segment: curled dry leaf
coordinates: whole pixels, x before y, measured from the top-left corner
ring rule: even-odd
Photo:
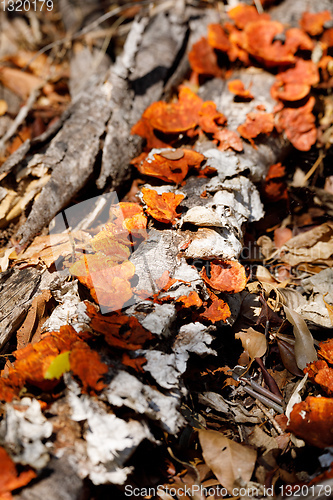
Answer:
[[[189,62],[193,71],[199,74],[207,75],[211,75],[217,77],[222,76],[222,71],[218,64],[217,56],[212,46],[210,45],[205,37],[202,37],[198,42],[194,43],[191,50],[188,55]]]
[[[4,448],[0,446],[0,467],[1,471],[0,482],[0,496],[1,500],[9,500],[13,498],[10,492],[17,489],[22,487],[29,483],[32,479],[36,477],[36,473],[32,470],[27,470],[23,471],[19,474],[16,469],[16,466]]]
[[[319,83],[319,73],[316,65],[311,61],[306,61],[302,59],[297,59],[295,67],[284,72],[278,73],[276,80],[271,89],[271,94],[274,99],[277,99],[289,101],[296,101],[302,99],[308,95],[312,85]]]
[[[270,20],[270,15],[265,13],[259,14],[257,9],[253,6],[247,5],[243,3],[239,3],[236,7],[233,8],[228,11],[228,15],[234,22],[238,29],[244,29],[247,24],[257,21],[261,19]]]
[[[304,12],[300,20],[300,25],[303,29],[305,31],[312,36],[316,36],[322,33],[324,28],[324,24],[331,19],[331,15],[328,9],[320,12],[314,13],[308,12]]]
[[[265,335],[261,333],[256,331],[251,327],[244,331],[235,334],[235,338],[241,340],[243,348],[250,358],[252,362],[253,358],[260,358],[266,353],[267,347],[267,341]]]
[[[165,154],[154,154],[154,158],[153,160],[149,157],[136,167],[143,174],[161,179],[167,182],[173,182],[177,185],[183,181],[191,167],[199,167],[201,163],[205,158],[204,155],[192,150],[186,149],[176,149],[178,150],[167,150],[166,153],[170,151],[170,153],[182,152],[182,156],[174,158],[169,155],[166,158]]]
[[[247,115],[245,123],[240,125],[237,129],[240,134],[243,138],[250,140],[258,136],[260,133],[269,134],[273,131],[274,127],[274,117],[272,113],[258,112],[259,113],[252,112]]]
[[[283,306],[288,321],[293,325],[293,329],[295,338],[294,350],[296,362],[298,367],[303,370],[307,364],[312,362],[317,359],[317,353],[314,346],[313,338],[304,320],[297,312],[292,310],[285,306]]]
[[[328,341],[320,342],[319,346],[319,350],[318,353],[320,357],[325,359],[328,363],[333,364],[333,339],[329,339]]]
[[[164,147],[164,143],[157,145],[150,143],[149,138],[155,128],[165,134],[178,134],[194,128],[198,123],[198,114],[202,106],[203,102],[196,94],[186,87],[182,86],[180,89],[178,101],[170,103],[162,101],[155,102],[148,107],[144,112],[141,119],[133,127],[131,133],[139,135],[147,139],[149,148],[156,147]]]
[[[212,288],[219,291],[224,292],[238,293],[244,289],[247,283],[247,279],[244,266],[242,266],[238,261],[232,261],[212,260],[210,266],[211,278],[208,278],[204,266],[200,274],[207,284]]]
[[[268,200],[275,202],[284,199],[288,199],[287,185],[284,180],[285,172],[285,167],[280,163],[278,163],[270,166],[267,174],[265,180],[264,188],[264,192]]]
[[[245,89],[244,83],[240,80],[236,79],[237,80],[233,80],[228,83],[228,90],[232,93],[239,97],[249,100],[253,99],[254,97],[251,93],[249,89]]]
[[[134,264],[127,260],[116,266],[114,260],[99,252],[95,254],[90,254],[84,255],[81,259],[71,266],[70,270],[71,274],[77,277],[79,281],[89,289],[92,297],[98,304],[107,310],[113,311],[121,309],[126,302],[134,295],[129,280],[135,275],[135,268]]]
[[[225,128],[213,134],[214,139],[219,140],[218,150],[224,151],[230,148],[234,150],[239,152],[243,151],[243,143],[241,139],[238,134],[234,131],[229,130]]]
[[[333,369],[323,360],[318,360],[306,366],[304,370],[309,375],[309,379],[317,383],[330,397],[333,393]]]
[[[316,140],[317,136],[317,130],[315,126],[315,118],[312,112],[313,107],[315,103],[315,99],[312,95],[305,105],[297,108],[284,108],[278,113],[278,117],[276,125],[276,128],[279,133],[285,131],[286,136],[296,149],[303,151],[309,151]]]
[[[225,322],[227,318],[231,316],[231,312],[229,307],[227,303],[220,299],[211,291],[209,294],[212,302],[210,306],[206,308],[204,312],[200,316],[204,319],[212,322],[213,323],[220,321],[224,321]]]
[[[176,211],[177,207],[184,198],[184,195],[181,194],[167,193],[158,194],[157,191],[146,188],[142,188],[143,199],[147,206],[147,211],[152,217],[161,222],[168,223],[174,223],[179,216]]]
[[[84,302],[85,309],[84,313],[89,316],[90,320],[89,325],[91,329],[97,333],[102,335],[107,343],[112,347],[129,350],[136,350],[142,347],[145,342],[152,339],[153,335],[140,324],[136,317],[132,316],[129,316],[118,313],[108,316],[101,314],[93,304],[87,301]]]
[[[86,343],[81,341],[74,344],[73,348],[70,352],[69,357],[70,366],[72,373],[78,377],[82,384],[82,392],[94,394],[97,391],[101,391],[106,385],[101,378],[108,372],[108,366],[100,360],[100,356],[96,351],[91,349]]]
[[[309,444],[320,448],[324,448],[333,445],[333,436],[332,432],[333,422],[333,398],[319,397],[307,397],[304,401],[295,404],[290,415],[290,420],[288,426],[288,430],[292,432],[297,436],[303,439]]]
[[[207,101],[203,103],[203,104],[199,113],[199,125],[202,130],[206,133],[214,133],[220,131],[219,125],[224,125],[227,121],[225,116],[221,112],[217,111],[215,102],[211,101]]]
[[[209,430],[199,430],[198,433],[201,447],[203,452],[203,456],[206,463],[211,469],[219,481],[221,485],[227,489],[231,495],[234,487],[235,482],[245,484],[251,479],[252,473],[255,465],[257,454],[254,449],[231,440],[227,438],[217,431]]]

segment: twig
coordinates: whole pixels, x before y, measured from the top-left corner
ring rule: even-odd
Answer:
[[[0,141],[0,152],[4,148],[6,143],[16,132],[19,127],[24,121],[36,100],[39,94],[40,88],[36,88],[31,92],[27,101],[25,105],[21,108],[14,121]]]
[[[310,178],[321,163],[322,161],[325,156],[325,154],[321,151],[317,159],[313,165],[304,177],[302,182],[302,186],[304,186],[308,180]]]
[[[257,399],[256,402],[257,405],[260,409],[270,421],[275,429],[278,433],[279,435],[283,435],[284,433],[280,426],[279,425],[266,407]]]

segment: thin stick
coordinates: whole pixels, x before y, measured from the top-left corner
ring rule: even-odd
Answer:
[[[0,139],[0,152],[4,148],[5,144],[16,132],[19,127],[24,121],[35,102],[40,92],[40,88],[38,88],[33,90],[30,94],[28,99],[25,105],[21,109],[17,115],[14,121],[4,136]]]
[[[260,409],[270,421],[275,429],[278,433],[279,435],[283,435],[284,433],[280,426],[279,425],[274,418],[263,404],[257,399],[256,402],[257,405]]]
[[[321,151],[317,159],[313,165],[304,177],[302,182],[302,186],[304,186],[309,178],[310,178],[321,163],[323,159],[325,156],[325,154]]]

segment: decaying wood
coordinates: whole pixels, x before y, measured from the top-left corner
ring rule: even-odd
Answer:
[[[2,347],[8,340],[11,336],[13,332],[17,330],[24,319],[32,298],[36,292],[41,279],[41,271],[31,267],[23,269],[11,269],[5,272],[0,275],[0,288],[7,293],[0,293],[0,346]]]
[[[36,201],[26,222],[19,230],[17,237],[22,245],[26,243],[44,227],[71,199],[86,183],[93,173],[95,163],[100,147],[100,142],[107,126],[107,132],[103,150],[102,169],[97,182],[97,187],[103,187],[109,178],[113,187],[121,186],[129,175],[129,162],[140,151],[141,139],[130,135],[131,128],[147,106],[162,96],[164,85],[173,72],[179,53],[187,39],[187,24],[182,19],[178,20],[161,13],[150,22],[148,17],[144,17],[134,22],[122,55],[111,69],[105,82],[93,78],[68,111],[69,116],[44,153],[35,155],[29,165],[44,164],[53,172],[51,178]],[[10,159],[3,167],[4,172],[13,167],[13,163]],[[27,154],[26,145],[23,154]]]

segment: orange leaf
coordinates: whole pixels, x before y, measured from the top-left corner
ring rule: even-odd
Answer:
[[[98,251],[96,254],[83,255],[81,259],[71,266],[70,271],[72,275],[76,276],[81,283],[89,288],[92,298],[101,306],[110,311],[114,311],[122,308],[125,303],[133,296],[133,294],[129,280],[134,276],[135,270],[134,264],[127,260],[118,265],[115,264],[112,258],[108,257]]]
[[[83,392],[89,393],[93,393],[96,391],[100,391],[107,385],[102,381],[103,376],[108,372],[108,367],[105,363],[101,362],[99,354],[91,349],[86,343],[81,341],[75,343],[73,348],[70,353],[69,358],[71,370],[80,380],[83,386]]]
[[[326,361],[322,360],[318,360],[308,365],[304,370],[304,372],[309,374],[309,378],[321,386],[324,391],[329,395],[333,395],[333,369],[327,365]]]
[[[199,74],[208,75],[219,77],[223,75],[222,69],[218,65],[217,60],[217,56],[213,49],[204,36],[199,41],[193,44],[192,48],[188,55],[189,62],[193,71]]]
[[[322,33],[323,29],[325,23],[331,19],[330,11],[325,10],[317,13],[304,12],[301,19],[299,23],[302,28],[308,33],[312,36],[316,36]]]
[[[135,370],[140,373],[141,372],[143,373],[144,371],[142,367],[147,361],[147,359],[143,357],[132,358],[125,352],[122,357],[122,364],[129,367],[133,368]]]
[[[204,319],[208,320],[214,323],[218,321],[223,321],[225,322],[227,318],[231,315],[230,309],[227,303],[217,297],[214,293],[210,292],[210,298],[212,301],[211,305],[205,309],[205,310],[200,316]]]
[[[286,183],[281,179],[285,174],[285,167],[280,163],[276,163],[278,164],[271,165],[266,176],[264,187],[264,192],[268,200],[275,202],[283,199],[287,199],[288,195]]]
[[[147,211],[152,217],[161,222],[168,223],[174,223],[179,214],[176,213],[176,208],[184,198],[184,195],[180,194],[168,193],[162,193],[162,195],[158,195],[158,194],[155,190],[151,190],[146,188],[142,188],[143,198],[144,201],[147,205]]]
[[[213,137],[218,140],[220,144],[219,144],[217,149],[224,151],[230,148],[238,152],[243,151],[243,143],[237,132],[226,129],[222,129],[215,133]]]
[[[295,404],[290,416],[290,421],[287,429],[292,432],[297,436],[305,440],[308,444],[322,448],[328,447],[333,445],[333,436],[332,432],[333,422],[333,398],[319,397],[307,397],[305,401]]]
[[[250,100],[254,98],[249,89],[245,89],[244,83],[241,80],[237,79],[233,80],[228,83],[228,90],[232,93],[239,97]]]
[[[244,29],[244,40],[242,46],[247,52],[268,68],[271,67],[285,65],[294,62],[294,53],[296,52],[297,48],[286,43],[284,44],[279,40],[273,40],[277,35],[283,33],[284,29],[284,25],[276,21],[272,21],[261,19],[260,20],[247,24]]]
[[[221,51],[226,52],[230,49],[231,45],[228,36],[220,24],[209,24],[208,27],[208,31],[207,40],[209,44],[213,49],[217,49]]]
[[[185,295],[180,297],[176,300],[176,302],[180,302],[182,303],[184,307],[188,308],[193,306],[197,307],[201,307],[202,303],[202,301],[199,296],[197,292],[193,291],[192,290],[188,296]]]
[[[247,279],[244,267],[237,261],[232,261],[212,260],[210,266],[211,278],[208,278],[204,266],[200,274],[205,282],[214,289],[223,292],[227,292],[236,293],[242,291],[245,287],[247,283]]]
[[[320,342],[319,346],[320,348],[318,352],[318,355],[323,358],[329,363],[333,364],[333,339],[329,339],[329,340],[322,342]]]
[[[260,112],[256,113],[252,112],[246,116],[246,122],[238,127],[237,129],[241,136],[246,139],[252,139],[256,137],[262,133],[268,134],[272,132],[274,127],[274,117],[272,113],[268,113]]]
[[[228,11],[228,16],[234,21],[236,25],[239,29],[243,29],[249,23],[256,21],[260,19],[264,19],[269,20],[270,18],[269,14],[259,14],[255,7],[240,3],[235,7]]]
[[[316,65],[311,61],[305,61],[301,59],[298,59],[294,68],[288,70],[277,75],[276,81],[271,88],[271,94],[273,98],[277,99],[293,101],[299,100],[307,96],[310,91],[311,86],[317,84],[319,81],[319,74]]]
[[[12,496],[10,492],[26,485],[34,478],[36,477],[36,473],[32,470],[22,471],[19,475],[17,472],[16,467],[14,463],[4,448],[0,446],[0,468],[1,472],[0,479],[0,494],[1,498],[7,498],[10,500]]]
[[[104,336],[105,340],[110,346],[128,350],[135,350],[141,348],[145,342],[152,339],[153,335],[140,324],[134,316],[123,315],[118,313],[108,316],[100,314],[94,305],[86,301],[85,300],[86,309],[86,313],[90,318],[90,327],[96,332]]]
[[[312,95],[304,106],[296,108],[283,108],[281,112],[278,114],[278,118],[276,126],[277,131],[280,133],[284,130],[287,137],[296,149],[303,151],[309,151],[312,145],[316,142],[317,132],[315,125],[315,118],[312,112],[313,107],[315,103],[315,99]]]
[[[216,108],[216,104],[212,101],[207,101],[203,103],[203,104],[199,113],[199,125],[204,132],[209,133],[214,133],[219,131],[220,129],[218,125],[222,125],[226,123],[226,118],[222,113],[218,112]]]
[[[177,184],[181,183],[186,176],[190,167],[199,166],[204,159],[204,155],[191,150],[186,149],[182,150],[179,150],[183,152],[183,157],[176,160],[169,159],[164,157],[163,154],[154,154],[154,160],[150,159],[146,160],[140,165],[138,165],[138,170],[143,174],[159,178],[167,182],[173,182]]]

